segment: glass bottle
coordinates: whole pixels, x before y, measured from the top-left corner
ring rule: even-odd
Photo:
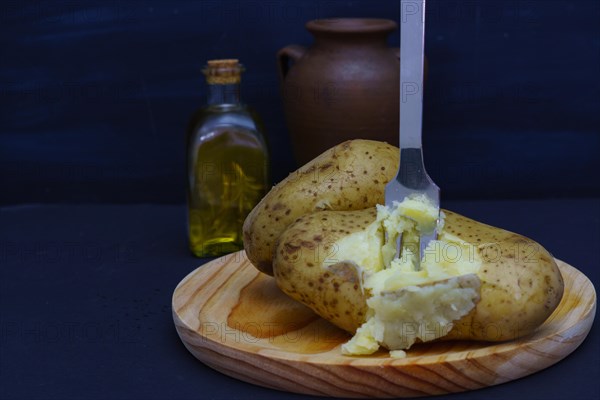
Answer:
[[[243,249],[242,226],[247,215],[265,194],[270,186],[269,165],[269,157],[262,125],[257,114],[240,101],[240,84],[243,67],[237,60],[211,60],[203,70],[208,86],[208,104],[193,115],[188,128],[187,145],[188,189],[188,213],[189,245],[193,254],[199,257],[217,256]]]

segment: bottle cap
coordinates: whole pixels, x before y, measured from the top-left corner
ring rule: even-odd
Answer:
[[[240,83],[241,78],[241,74],[244,70],[242,64],[240,64],[238,59],[219,59],[217,60],[209,60],[202,71],[205,75],[208,84],[235,84]]]

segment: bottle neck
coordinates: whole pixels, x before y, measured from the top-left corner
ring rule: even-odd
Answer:
[[[208,87],[208,100],[207,98],[208,105],[230,104],[235,105],[240,103],[240,84],[209,84]]]

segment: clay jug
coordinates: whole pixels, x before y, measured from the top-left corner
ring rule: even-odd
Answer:
[[[315,38],[314,44],[308,48],[297,45],[286,46],[277,53],[285,115],[296,159],[299,164],[304,164],[327,149],[348,139],[357,138],[379,140],[398,145],[399,115],[399,49],[387,47],[387,36],[398,28],[394,21],[382,19],[315,19],[307,23],[306,28]]]

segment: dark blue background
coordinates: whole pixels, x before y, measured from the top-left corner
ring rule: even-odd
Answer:
[[[289,43],[309,44],[313,41],[302,25],[309,19],[331,17],[380,17],[398,20],[399,1],[257,1],[198,1],[3,1],[0,6],[0,204],[31,202],[141,202],[180,203],[184,201],[184,132],[189,116],[204,100],[205,89],[200,70],[207,59],[218,57],[239,57],[247,68],[243,83],[243,98],[257,109],[265,121],[271,146],[274,182],[280,180],[295,168],[283,114],[275,64],[275,51]],[[425,100],[424,140],[427,169],[443,190],[444,198],[474,198],[599,196],[600,188],[594,175],[600,168],[600,1],[429,0],[427,14],[426,50],[430,67]],[[398,46],[397,34],[390,37],[390,45]]]
[[[242,96],[259,111],[266,123],[272,151],[274,181],[278,181],[295,168],[283,114],[275,64],[275,51],[290,43],[309,44],[313,41],[302,25],[309,19],[331,17],[380,17],[398,20],[398,0],[258,1],[107,1],[0,1],[0,337],[0,398],[131,398],[296,399],[305,398],[249,385],[216,372],[190,356],[175,333],[170,312],[172,290],[179,281],[202,262],[188,252],[185,225],[184,131],[192,111],[204,102],[205,89],[200,70],[207,58],[239,57],[247,67]],[[587,275],[596,287],[600,287],[600,187],[596,176],[600,163],[600,0],[428,0],[426,49],[430,67],[425,96],[425,148],[428,171],[443,189],[443,206],[481,221],[526,235]],[[487,389],[448,397],[454,399],[599,399],[600,338],[596,323],[583,345],[563,361],[530,377]],[[43,203],[133,203],[124,205],[88,204],[34,204]],[[547,200],[551,197],[590,197],[586,199]],[[507,197],[533,200],[487,201]],[[391,36],[389,45],[398,46],[398,35]],[[173,205],[137,203],[178,203]]]

